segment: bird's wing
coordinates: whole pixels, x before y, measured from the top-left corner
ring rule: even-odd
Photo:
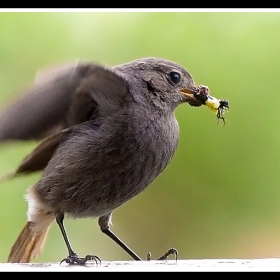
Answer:
[[[24,92],[10,104],[9,104],[0,117],[0,141],[13,140],[18,140],[41,139],[57,131],[63,127],[64,116],[69,106],[70,100],[74,93],[75,89],[79,83],[81,78],[77,69],[77,64],[70,65],[59,67],[38,76],[35,80],[34,85]]]
[[[0,183],[6,180],[22,174],[30,173],[43,170],[47,165],[49,161],[52,157],[60,143],[64,141],[67,136],[72,132],[71,128],[66,128],[51,136],[43,140],[29,155],[24,158],[16,169],[0,177]]]
[[[92,70],[92,73],[85,78],[83,80],[79,85],[72,99],[69,110],[66,117],[68,127],[92,119],[94,119],[99,116],[104,116],[112,114],[114,111],[118,110],[129,97],[129,92],[126,79],[121,73],[110,68],[104,67],[99,65],[95,65]]]
[[[42,142],[26,157],[25,157],[16,170],[15,175],[19,174],[20,173],[28,173],[38,171],[44,169],[56,150],[60,143],[63,142],[66,137],[71,133],[71,128],[66,128],[68,129],[64,129],[57,133],[47,138]]]
[[[100,113],[105,114],[118,107],[121,103],[122,98],[127,94],[125,80],[117,72],[103,66],[91,63],[82,63],[80,62],[62,66],[40,75],[36,78],[33,86],[10,104],[0,116],[0,142],[11,140],[36,140],[44,138],[72,125],[97,117]]]

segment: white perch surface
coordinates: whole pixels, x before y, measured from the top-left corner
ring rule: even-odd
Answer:
[[[184,271],[255,271],[280,271],[280,259],[276,258],[268,258],[264,259],[211,259],[179,260],[176,262],[175,260],[157,261],[152,260],[150,261],[102,261],[102,263],[97,265],[95,262],[89,262],[84,266],[70,266],[66,264],[52,263],[20,263],[22,264],[14,263],[0,263],[0,271],[78,271],[104,272],[117,271],[131,272],[136,271],[169,271],[173,272]]]

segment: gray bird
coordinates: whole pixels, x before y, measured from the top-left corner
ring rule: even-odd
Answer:
[[[136,60],[110,68],[99,64],[81,62],[57,69],[38,79],[30,89],[6,109],[0,117],[0,141],[17,140],[44,139],[22,162],[14,175],[42,170],[42,176],[36,184],[28,189],[26,196],[28,203],[28,220],[14,244],[8,258],[8,262],[28,262],[41,253],[50,226],[55,219],[61,231],[68,250],[68,256],[62,260],[69,264],[83,265],[89,260],[100,261],[95,254],[80,258],[72,249],[63,224],[64,215],[75,218],[97,217],[101,231],[123,248],[135,261],[142,259],[135,253],[110,230],[112,211],[146,189],[170,162],[177,148],[179,137],[179,127],[174,112],[177,106],[185,102],[194,107],[204,105],[209,95],[200,93],[190,73],[180,65],[164,59],[150,57]],[[177,250],[172,248],[159,259],[165,259],[171,254],[177,254]]]

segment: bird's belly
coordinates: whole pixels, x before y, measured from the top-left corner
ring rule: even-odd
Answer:
[[[92,176],[92,180],[76,182],[72,190],[68,188],[68,192],[64,194],[64,201],[60,205],[62,211],[74,217],[96,217],[104,215],[112,211],[141,192],[164,170],[171,158],[170,154],[166,159],[167,154],[165,154],[159,158],[153,154],[149,154],[149,156],[137,155],[135,157],[135,161],[127,160],[114,167],[107,168],[98,178]],[[90,175],[84,174],[88,179]]]
[[[61,160],[58,156],[53,159],[49,168],[47,168],[44,176],[42,182],[38,184],[37,189],[42,200],[49,205],[52,211],[62,212],[70,215],[74,217],[94,217],[104,215],[118,207],[144,190],[165,168],[172,158],[177,147],[178,137],[178,132],[176,124],[171,129],[167,129],[167,133],[163,132],[155,125],[151,135],[151,127],[149,127],[150,134],[145,134],[145,137],[139,133],[133,134],[123,132],[119,138],[116,136],[106,142],[100,140],[100,149],[96,148],[97,144],[92,146],[88,137],[85,143],[81,143],[81,137],[77,140],[72,137],[62,148],[66,150],[73,151],[64,158],[65,165],[60,165]],[[124,143],[123,139],[131,139]]]

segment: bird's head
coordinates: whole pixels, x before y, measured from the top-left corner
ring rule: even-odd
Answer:
[[[174,110],[180,103],[187,103],[192,106],[200,106],[205,104],[205,100],[201,99],[197,94],[197,88],[191,75],[186,69],[174,62],[164,59],[152,57],[148,57],[135,60],[131,62],[114,67],[117,70],[121,70],[129,80],[133,88],[139,89],[139,91],[134,93],[136,95],[133,97],[141,99],[143,95],[147,100],[157,107],[163,109],[169,109]]]

